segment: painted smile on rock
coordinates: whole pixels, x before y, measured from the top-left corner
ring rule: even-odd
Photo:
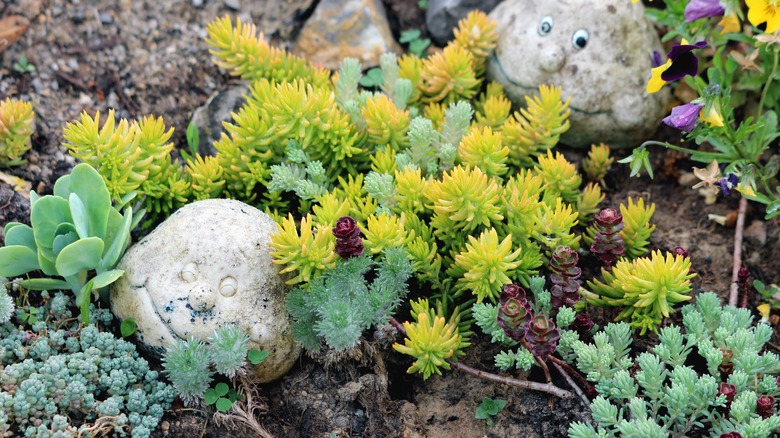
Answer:
[[[539,87],[529,86],[525,85],[513,79],[507,74],[494,51],[490,57],[491,62],[497,66],[499,71],[507,81],[513,85],[523,89],[535,91]],[[588,111],[578,108],[570,104],[569,107],[572,110],[583,114],[590,115],[605,114],[609,111],[604,110]]]

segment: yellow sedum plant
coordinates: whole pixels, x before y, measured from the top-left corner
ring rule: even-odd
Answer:
[[[510,275],[520,264],[521,249],[512,250],[512,236],[508,235],[500,243],[496,230],[492,228],[482,232],[478,239],[470,235],[466,244],[466,250],[455,256],[455,264],[447,273],[452,276],[458,278],[455,288],[458,292],[469,291],[476,296],[476,302],[480,303],[487,298],[494,304],[504,285],[511,283]]]
[[[468,345],[459,333],[458,325],[460,317],[457,312],[448,318],[430,308],[426,299],[421,299],[411,302],[413,322],[404,322],[403,325],[406,332],[406,337],[403,345],[396,343],[392,346],[398,352],[412,356],[417,359],[406,372],[410,374],[420,372],[425,380],[435,373],[441,375],[441,369],[449,370],[451,366],[447,361],[463,354],[461,350]]]
[[[620,203],[620,211],[623,217],[624,228],[620,232],[622,237],[625,250],[627,257],[633,259],[644,255],[648,252],[649,238],[657,226],[649,224],[655,210],[655,204],[645,205],[644,199],[640,198],[635,204],[630,196],[627,200],[627,205]]]
[[[692,297],[688,294],[691,290],[690,280],[697,275],[690,272],[691,263],[690,258],[670,253],[663,254],[659,251],[653,251],[650,257],[641,257],[632,261],[625,258],[619,259],[612,271],[602,270],[603,281],[595,280],[586,282],[593,292],[586,295],[588,303],[599,307],[614,306],[623,307],[616,320],[629,320],[630,325],[644,335],[648,330],[655,332],[663,319],[669,317],[675,304],[690,300]]]
[[[288,217],[277,224],[279,232],[272,236],[270,245],[272,249],[273,263],[285,266],[279,273],[284,274],[296,274],[285,283],[291,285],[308,282],[314,276],[318,275],[323,271],[334,267],[337,256],[335,252],[335,238],[331,232],[331,228],[323,225],[318,225],[312,229],[313,220],[309,214],[300,220],[300,233],[291,214]]]
[[[31,147],[30,139],[33,133],[34,117],[33,107],[30,103],[15,99],[7,98],[0,102],[0,165],[17,165],[22,163],[21,158]]]

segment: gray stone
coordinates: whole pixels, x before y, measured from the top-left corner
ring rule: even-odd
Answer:
[[[201,8],[204,4],[204,0],[191,0],[191,3],[193,7],[197,8]]]
[[[301,31],[292,52],[305,58],[315,64],[334,70],[338,69],[342,60],[347,57],[357,58],[365,68],[379,65],[379,57],[386,52],[401,53],[400,47],[392,35],[382,2],[378,0],[321,0]]]
[[[240,10],[241,8],[241,1],[239,0],[224,0],[224,5],[230,9],[236,11]]]
[[[654,133],[666,111],[671,96],[668,87],[649,95],[645,89],[651,73],[653,51],[663,52],[658,35],[653,27],[644,17],[644,5],[623,0],[583,0],[575,2],[522,0],[507,0],[491,12],[490,17],[497,22],[500,37],[493,55],[488,59],[487,77],[505,85],[506,93],[516,106],[524,106],[526,96],[538,95],[538,87],[543,84],[552,84],[562,88],[562,99],[571,99],[570,129],[562,138],[562,142],[577,147],[587,147],[594,143],[603,142],[614,148],[635,147]],[[576,41],[587,42],[582,49],[575,45]],[[548,26],[549,32],[542,32],[541,28]]]
[[[223,122],[232,120],[231,112],[237,112],[245,101],[245,95],[250,91],[246,85],[238,85],[223,91],[218,92],[211,95],[204,105],[194,111],[191,121],[198,128],[199,140],[198,151],[202,156],[212,155],[216,155],[216,150],[213,145],[220,138],[223,131]]]
[[[501,0],[429,0],[426,12],[426,26],[431,37],[438,45],[445,45],[453,36],[453,32],[457,25],[458,21],[466,17],[471,10],[481,10],[487,13],[491,11]]]
[[[113,17],[111,13],[107,12],[103,12],[99,14],[99,16],[100,22],[104,25],[108,25],[112,23],[113,23]]]
[[[302,350],[293,338],[289,316],[284,305],[286,288],[270,253],[270,236],[277,231],[276,223],[267,215],[253,207],[235,200],[211,199],[189,204],[177,211],[145,238],[128,249],[117,268],[125,271],[123,276],[111,286],[111,304],[114,314],[121,319],[133,318],[138,326],[136,334],[142,348],[158,356],[177,339],[197,338],[205,341],[218,328],[227,324],[233,324],[250,335],[249,347],[269,351],[267,359],[254,368],[256,380],[267,383],[282,376],[293,366]]]

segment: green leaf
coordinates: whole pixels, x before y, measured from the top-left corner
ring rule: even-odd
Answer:
[[[369,70],[360,80],[360,85],[367,88],[376,87],[383,83],[383,76],[380,68],[376,67]]]
[[[71,173],[69,188],[70,192],[77,194],[84,205],[88,216],[89,232],[90,236],[105,237],[108,216],[109,212],[112,208],[110,194],[102,177],[93,167],[85,163],[81,163],[75,167]]]
[[[91,300],[91,292],[93,288],[93,282],[89,280],[76,295],[76,300],[79,305],[80,309],[81,320],[85,325],[89,324],[89,307]]]
[[[103,241],[97,237],[90,237],[85,239],[81,239],[65,247],[57,256],[55,263],[56,270],[60,276],[67,277],[78,273],[85,270],[92,270],[98,266],[104,246]]]
[[[504,409],[507,403],[505,400],[495,400],[485,397],[477,410],[474,418],[481,419],[487,419],[498,414],[502,410]]]
[[[69,199],[70,212],[72,217],[75,230],[80,238],[84,238],[89,237],[88,222],[88,216],[84,204],[76,193],[71,193],[68,199]]]
[[[29,248],[33,251],[37,251],[37,246],[35,243],[34,233],[32,228],[27,225],[16,222],[11,222],[6,225],[4,229],[5,241],[5,246],[21,245]]]
[[[55,232],[55,236],[52,242],[52,255],[56,257],[65,247],[79,240],[79,236],[74,225],[70,223],[62,223],[57,228]]]
[[[228,392],[230,388],[226,383],[222,382],[220,382],[214,388],[217,395],[221,397],[225,396]]]
[[[421,30],[417,29],[411,29],[407,30],[403,30],[398,41],[403,44],[409,43],[420,38],[421,34]]]
[[[221,412],[227,412],[231,407],[233,402],[232,401],[228,399],[223,397],[224,398],[219,398],[216,403],[216,408]]]
[[[106,237],[110,243],[104,254],[102,256],[98,268],[100,270],[110,269],[114,267],[126,249],[129,241],[133,217],[131,208],[126,208],[125,213],[121,221],[118,225],[113,225],[117,218],[112,212],[109,216],[109,230]]]
[[[261,351],[256,349],[250,349],[247,355],[247,358],[251,364],[256,365],[264,361],[269,355],[269,351],[264,351],[266,350]]]
[[[31,211],[30,219],[32,228],[34,230],[36,245],[40,247],[52,248],[56,230],[63,223],[72,223],[69,204],[67,200],[56,196],[49,195],[38,199]]]
[[[0,248],[0,276],[5,277],[16,277],[27,273],[39,269],[38,254],[26,246],[18,245],[11,245]]]
[[[124,274],[124,270],[109,270],[101,273],[95,276],[92,280],[96,289],[99,289],[109,285],[115,281],[119,278]]]
[[[768,220],[778,215],[780,215],[780,200],[774,200],[774,201],[770,203],[767,207],[766,212],[765,219]]]
[[[192,122],[190,122],[187,128],[186,133],[186,138],[190,152],[193,157],[197,154],[199,147],[199,134],[197,126]]]
[[[425,50],[429,47],[431,43],[430,39],[424,38],[426,39],[420,39],[413,41],[409,44],[409,51],[421,58]]]
[[[208,389],[207,389],[204,395],[204,400],[207,405],[211,405],[215,403],[219,398],[214,388],[210,388]]]
[[[137,328],[137,324],[133,318],[126,318],[121,322],[120,327],[120,332],[122,337],[124,338],[128,337],[132,335],[136,332]]]
[[[38,278],[34,279],[30,279],[21,281],[20,284],[23,287],[30,290],[56,290],[58,289],[67,290],[71,289],[71,285],[66,281],[58,279],[46,278]]]

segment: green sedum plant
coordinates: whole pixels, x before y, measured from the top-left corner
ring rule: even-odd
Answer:
[[[106,325],[113,320],[109,310],[92,307],[88,326],[81,325],[72,312],[75,308],[73,298],[58,292],[52,297],[43,292],[44,304],[38,307],[22,306],[36,311],[42,318],[30,325],[22,322],[17,312],[16,322],[7,321],[0,325],[0,434],[7,436],[29,436],[71,437],[78,435],[98,436],[113,433],[140,438],[149,437],[175,398],[174,388],[159,379],[157,371],[152,371],[146,360],[140,357],[132,343],[116,338],[112,333],[99,331],[97,325]]]
[[[573,346],[577,366],[595,385],[599,395],[590,403],[594,424],[575,422],[569,427],[569,436],[575,438],[630,436],[690,436],[695,433],[711,436],[769,437],[780,428],[780,415],[776,414],[775,399],[780,393],[776,376],[780,369],[780,356],[763,350],[772,335],[772,328],[764,323],[754,324],[750,310],[721,305],[714,293],[698,294],[696,303],[683,306],[683,326],[671,325],[660,330],[659,344],[635,357],[631,355],[631,328],[625,323],[608,325],[593,337],[593,343],[575,342]],[[704,358],[706,366],[695,366],[694,354]]]
[[[15,222],[7,223],[4,229],[6,246],[0,249],[0,276],[17,277],[33,271],[41,271],[48,277],[26,279],[21,282],[21,286],[35,290],[67,289],[73,292],[79,305],[88,304],[91,290],[105,287],[120,277],[124,271],[113,269],[128,246],[133,222],[132,208],[126,207],[123,214],[113,206],[108,190],[101,176],[89,164],[83,163],[76,166],[69,175],[65,175],[56,181],[53,195],[40,196],[31,192],[31,226]]]

